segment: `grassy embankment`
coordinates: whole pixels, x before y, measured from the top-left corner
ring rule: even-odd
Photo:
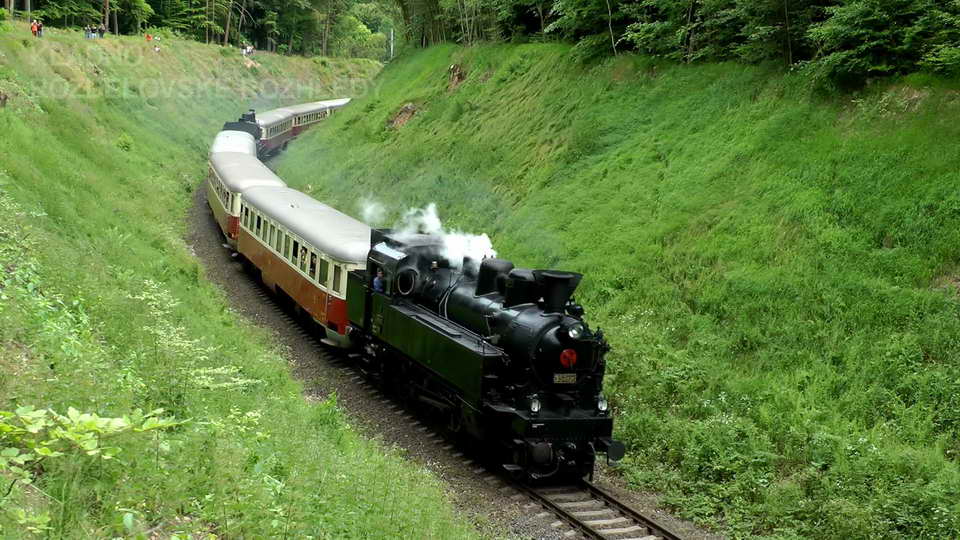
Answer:
[[[960,254],[960,156],[953,143],[960,135],[960,99],[951,83],[917,77],[877,85],[863,95],[829,98],[809,97],[800,79],[773,70],[732,64],[678,66],[626,55],[589,68],[572,63],[564,45],[433,48],[390,64],[369,94],[300,143],[279,170],[287,181],[308,187],[319,197],[356,214],[358,200],[373,196],[394,211],[436,201],[450,224],[466,230],[490,232],[501,255],[525,265],[557,267],[587,274],[578,296],[612,341],[607,388],[617,408],[617,432],[630,448],[622,472],[638,487],[660,490],[682,514],[739,536],[870,538],[960,536],[960,309],[957,271]],[[386,125],[407,101],[420,109],[401,129]],[[469,75],[461,87],[450,89],[448,68],[459,62]]]
[[[137,37],[84,41],[78,33],[48,29],[44,40],[36,40],[20,25],[0,36],[0,91],[11,97],[0,113],[0,406],[0,411],[29,406],[118,417],[161,408],[181,424],[165,430],[139,433],[77,415],[59,420],[65,429],[40,432],[66,454],[28,463],[33,484],[11,483],[14,450],[3,451],[0,478],[0,538],[23,538],[35,534],[61,538],[146,537],[200,538],[470,536],[453,515],[435,478],[358,436],[331,400],[308,404],[268,335],[238,320],[221,293],[204,280],[202,270],[183,242],[191,193],[204,176],[206,147],[220,126],[253,103],[264,106],[357,93],[380,66],[370,61],[311,60],[258,55],[259,67],[247,68],[236,51],[166,38],[158,55]],[[0,416],[0,448],[20,446],[32,436],[1,431],[25,420]],[[114,459],[101,459],[113,446],[121,449]],[[294,89],[286,95],[274,92],[280,86]]]

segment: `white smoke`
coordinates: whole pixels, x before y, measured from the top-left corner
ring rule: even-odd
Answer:
[[[425,208],[411,208],[404,213],[395,227],[396,232],[401,239],[404,235],[425,234],[441,237],[443,242],[443,251],[440,255],[448,260],[453,267],[460,269],[464,258],[469,256],[477,267],[483,259],[493,257],[497,255],[487,234],[476,235],[454,230],[448,230],[444,228],[437,212],[436,204],[431,203]]]
[[[386,209],[384,205],[373,199],[364,197],[358,202],[362,218],[365,224],[375,227],[380,225],[386,220]]]

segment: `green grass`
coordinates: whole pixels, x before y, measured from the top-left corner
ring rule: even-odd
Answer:
[[[627,55],[592,66],[577,64],[561,44],[469,48],[437,47],[395,61],[385,69],[370,92],[290,150],[279,172],[288,181],[353,214],[362,198],[376,198],[396,215],[404,208],[436,201],[448,223],[465,230],[490,233],[500,254],[524,265],[563,268],[587,274],[578,294],[591,321],[606,330],[613,345],[606,386],[617,408],[617,433],[629,446],[621,473],[638,487],[658,490],[681,514],[736,536],[851,538],[943,538],[960,536],[960,397],[958,273],[960,244],[960,155],[952,149],[960,134],[956,82],[919,77],[879,83],[860,96],[812,97],[797,76],[739,64],[680,66]],[[419,106],[418,115],[398,130],[386,125],[406,102]],[[448,90],[448,68],[460,62],[469,76],[460,88]]]
[[[28,405],[66,413],[68,407],[113,417],[161,408],[184,424],[155,434],[127,433],[108,442],[122,449],[115,460],[103,460],[76,450],[32,469],[34,484],[9,483],[13,477],[0,471],[0,537],[129,538],[304,538],[471,537],[471,530],[458,522],[438,480],[393,451],[360,437],[337,407],[335,397],[309,404],[267,333],[239,320],[220,291],[204,280],[203,271],[183,240],[192,193],[205,176],[207,146],[224,121],[234,118],[253,101],[260,108],[310,99],[325,99],[359,91],[380,66],[370,61],[296,59],[260,54],[257,68],[245,68],[237,52],[171,39],[157,55],[137,38],[82,39],[79,33],[48,29],[45,40],[33,40],[22,24],[0,35],[0,89],[11,97],[0,113],[0,384],[0,411]],[[293,89],[283,94],[263,92],[265,79]],[[11,435],[0,433],[0,449],[16,443]],[[155,92],[156,87],[173,84],[182,91]]]

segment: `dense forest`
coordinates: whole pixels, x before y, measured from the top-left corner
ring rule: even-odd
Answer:
[[[15,10],[44,18],[50,23],[68,26],[102,23],[115,33],[135,33],[150,27],[170,30],[205,41],[226,44],[254,43],[258,48],[296,54],[389,58],[393,34],[395,46],[424,46],[441,42],[476,43],[482,41],[572,40],[577,43],[576,53],[586,59],[634,50],[683,62],[733,60],[751,63],[778,62],[791,69],[804,69],[814,81],[831,85],[858,85],[876,77],[925,69],[952,74],[960,65],[960,0],[371,0],[23,0],[4,0],[8,12]]]
[[[777,62],[790,69],[804,69],[814,82],[840,86],[859,85],[875,77],[921,70],[954,73],[960,65],[960,0],[112,0],[4,0],[8,13],[12,10],[45,18],[49,24],[80,26],[103,22],[112,32],[135,33],[150,27],[167,29],[208,42],[255,44],[258,48],[294,54],[368,57],[382,59],[391,57],[391,35],[395,35],[394,47],[425,46],[441,42],[471,43],[505,41],[570,40],[577,42],[576,53],[585,60],[632,50],[683,62],[732,60],[750,63]]]

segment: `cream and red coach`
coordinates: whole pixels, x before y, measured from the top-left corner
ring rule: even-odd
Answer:
[[[290,140],[298,135],[306,128],[330,115],[333,111],[342,107],[350,102],[349,98],[322,101],[291,106],[271,110],[256,115],[256,122],[262,130],[259,145],[261,155],[269,155],[284,147]]]
[[[286,187],[285,183],[260,161],[256,156],[256,144],[248,133],[236,131],[223,131],[218,135],[210,156],[210,170],[207,185],[207,199],[215,218],[230,246],[235,248],[239,231],[239,218],[242,198],[247,190],[257,187]],[[244,145],[247,141],[243,136],[247,137],[253,146],[253,154],[244,151]],[[213,151],[218,148],[235,151]]]
[[[325,343],[343,347],[349,343],[347,336],[348,319],[346,300],[347,275],[350,271],[365,268],[370,245],[370,227],[296,190],[283,187],[256,187],[245,191],[241,204],[237,251],[261,272],[262,281],[274,292],[281,292],[290,298],[319,324],[327,329]]]

